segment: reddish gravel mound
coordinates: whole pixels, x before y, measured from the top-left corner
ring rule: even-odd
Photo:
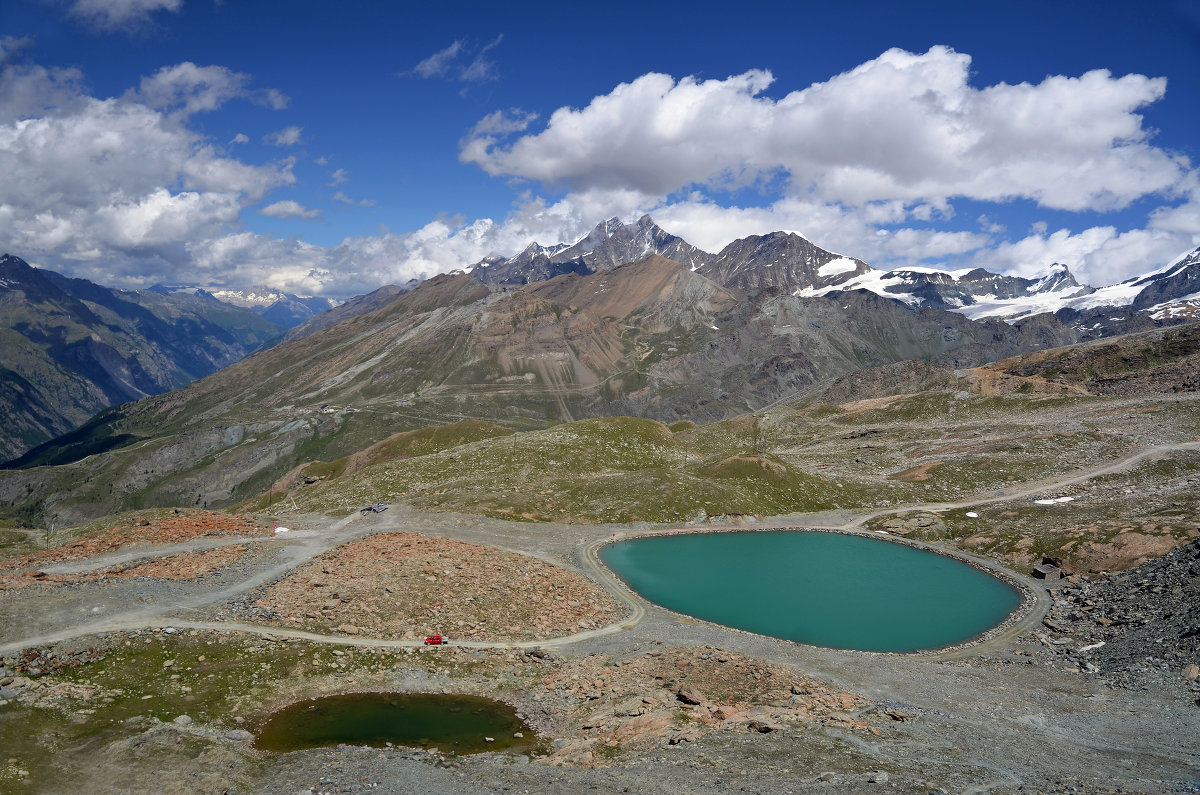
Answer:
[[[370,536],[341,546],[299,568],[242,609],[250,618],[325,633],[357,634],[382,638],[416,638],[439,633],[454,639],[491,640],[547,639],[603,626],[621,615],[617,604],[603,590],[579,574],[536,558],[442,538],[427,538],[415,533],[393,533]]]
[[[78,575],[51,575],[37,570],[49,564],[83,560],[130,548],[173,545],[204,536],[264,536],[270,534],[270,529],[258,525],[248,517],[205,511],[178,511],[175,515],[154,519],[139,518],[58,546],[0,561],[0,589],[10,589],[32,584],[54,585],[84,581],[111,575],[164,577],[188,579],[225,566],[245,552],[243,545],[222,550],[181,554],[127,568],[118,568]]]

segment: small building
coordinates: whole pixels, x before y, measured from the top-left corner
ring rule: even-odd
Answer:
[[[1033,570],[1033,575],[1035,578],[1049,580],[1058,580],[1062,578],[1062,569],[1058,566],[1046,563],[1036,566]]]

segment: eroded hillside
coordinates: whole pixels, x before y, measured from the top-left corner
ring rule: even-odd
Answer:
[[[0,509],[24,521],[59,526],[81,522],[115,510],[145,506],[217,507],[251,497],[306,460],[336,460],[400,432],[466,419],[488,420],[515,429],[533,429],[590,417],[638,416],[663,422],[713,423],[803,396],[843,374],[913,359],[959,368],[1069,340],[1073,334],[1048,315],[1014,327],[998,321],[975,322],[957,314],[908,306],[870,293],[857,292],[826,299],[732,292],[668,259],[653,257],[586,276],[570,274],[516,288],[487,286],[467,275],[440,276],[378,308],[316,333],[271,348],[178,391],[109,410],[67,437],[30,453],[24,471],[0,473]]]

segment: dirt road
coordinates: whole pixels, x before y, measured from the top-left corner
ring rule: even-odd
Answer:
[[[562,565],[565,558],[577,557],[581,569],[627,607],[625,618],[604,627],[542,641],[510,642],[454,641],[467,648],[565,647],[631,630],[644,619],[647,606],[599,561],[598,548],[616,533],[626,538],[667,529],[692,532],[746,528],[737,524],[679,528],[553,526],[550,532],[539,532],[540,526],[479,520],[449,521],[444,515],[422,515],[408,508],[364,519],[356,512],[335,522],[319,516],[291,517],[294,528],[284,537],[201,538],[164,547],[122,551],[82,561],[46,566],[47,573],[76,574],[147,559],[240,543],[273,548],[268,564],[252,567],[215,587],[170,589],[151,603],[137,603],[97,611],[64,610],[62,614],[74,619],[32,632],[15,625],[0,630],[0,654],[90,634],[169,625],[192,628],[227,629],[259,634],[302,638],[314,642],[367,647],[415,647],[422,641],[384,640],[333,634],[327,635],[248,624],[188,618],[205,608],[225,604],[265,584],[273,582],[301,564],[355,538],[371,533],[407,530],[416,524],[433,533],[539,557]],[[1142,461],[1175,452],[1200,448],[1200,441],[1149,447],[1108,463],[998,494],[948,503],[907,504],[851,515],[843,521],[831,522],[825,517],[795,515],[757,523],[753,529],[819,529],[858,533],[873,518],[913,511],[947,511],[1030,497],[1131,468]],[[1001,644],[1035,625],[1049,608],[1044,589],[1009,571],[1006,575],[1023,583],[1035,597],[1022,616],[989,644]],[[994,562],[954,551],[978,565],[994,568]],[[940,653],[948,658],[981,651],[973,646],[969,651],[951,650]]]

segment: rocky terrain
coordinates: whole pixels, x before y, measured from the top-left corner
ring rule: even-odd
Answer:
[[[1193,380],[1200,339],[1188,325],[980,363],[992,327],[924,309],[929,325],[911,325],[911,311],[871,294],[814,302],[779,296],[748,302],[667,260],[651,260],[499,291],[463,275],[436,279],[380,308],[237,364],[221,375],[107,418],[106,434],[158,429],[118,449],[52,465],[4,473],[0,485],[7,518],[0,535],[0,791],[49,792],[621,791],[1186,793],[1200,791],[1200,616],[1200,397]],[[911,654],[878,654],[803,646],[707,623],[645,602],[599,563],[597,548],[616,535],[733,529],[809,528],[892,536],[997,572],[1026,592],[1021,609],[998,628],[960,646]],[[461,755],[395,747],[332,747],[283,754],[254,748],[254,734],[277,709],[305,699],[354,691],[483,694],[515,706],[536,736],[531,753]],[[665,412],[655,417],[603,416],[541,426],[519,405],[499,423],[465,417],[441,426],[394,390],[405,383],[436,397],[441,413],[470,414],[472,395],[513,402],[559,378],[540,398],[568,414],[592,400]],[[1012,352],[1063,332],[1051,322],[994,326]],[[815,341],[851,313],[855,339],[886,357]],[[726,406],[693,403],[687,418],[662,400],[691,382]],[[1032,566],[1048,558],[1062,564],[1067,580],[1032,579]],[[418,428],[393,428],[391,412],[411,411]],[[424,635],[445,634],[449,646],[424,647]],[[939,356],[900,363],[931,344]],[[318,403],[331,394],[354,395],[346,404]],[[791,357],[757,358],[772,345]],[[731,407],[755,394],[752,413]]]
[[[795,233],[779,232],[737,240],[711,255],[666,232],[646,216],[631,226],[610,218],[573,245],[538,246],[505,260],[493,258],[418,285],[388,286],[314,318],[276,347],[189,390],[103,412],[81,428],[48,442],[102,407],[163,392],[236,360],[265,340],[255,312],[222,304],[206,293],[124,293],[35,271],[13,256],[0,264],[0,326],[10,337],[0,375],[0,405],[13,407],[0,454],[26,453],[11,464],[22,468],[75,463],[98,455],[88,469],[120,487],[86,494],[86,505],[59,506],[33,495],[63,491],[52,477],[0,474],[0,507],[27,520],[58,527],[140,505],[223,506],[251,495],[307,459],[347,455],[396,433],[467,418],[501,421],[516,428],[536,428],[587,417],[630,416],[708,424],[816,392],[838,375],[916,359],[960,369],[1025,352],[1168,326],[1194,318],[1200,253],[1196,251],[1150,273],[1097,291],[1078,283],[1061,267],[1037,280],[985,272],[876,271],[860,260],[826,251]],[[166,447],[150,477],[129,477],[129,447]],[[276,306],[286,324],[330,302],[306,298],[307,305]],[[1180,388],[1195,388],[1189,370],[1175,363]],[[1135,390],[1141,385],[1122,379],[1109,389]],[[217,451],[235,466],[215,466]],[[241,297],[275,301],[275,294]]]
[[[59,443],[24,458],[20,472],[0,472],[0,510],[40,524],[72,524],[138,505],[216,507],[247,498],[307,459],[336,460],[400,432],[463,419],[491,420],[519,430],[598,416],[631,416],[704,425],[811,396],[841,375],[903,361],[923,360],[953,369],[970,369],[992,360],[1077,342],[1080,331],[1048,313],[1011,323],[909,304],[862,290],[815,298],[729,277],[729,287],[677,262],[655,255],[583,275],[570,273],[517,286],[486,284],[471,274],[438,276],[376,308],[304,337],[281,343],[182,390],[110,410]],[[46,464],[78,464],[99,487],[66,493],[54,471],[33,471]],[[823,267],[818,256],[794,241],[778,248],[797,275]],[[777,247],[760,240],[762,250],[738,274],[753,272]],[[139,465],[153,457],[152,470]]]
[[[1173,680],[1181,676],[1200,705],[1200,597],[1200,541],[1195,541],[1132,569],[1090,580],[1072,576],[1054,591],[1055,600],[1036,637],[1052,653],[1063,656],[1079,669],[1098,676],[1112,687],[1150,689],[1152,680]]]
[[[452,635],[456,640],[540,640],[604,626],[619,617],[617,604],[597,586],[576,574],[537,559],[446,539],[427,538],[413,532],[374,535],[347,543],[299,567],[282,580],[245,598],[248,608],[234,612],[265,624],[370,637],[413,640],[436,634]]]
[[[589,549],[615,532],[637,534],[655,526],[513,522],[455,513],[427,513],[396,503],[382,514],[331,519],[315,515],[276,516],[290,532],[271,536],[271,516],[192,511],[131,514],[114,525],[33,537],[10,544],[5,573],[22,584],[0,591],[0,788],[19,792],[140,791],[368,792],[440,787],[454,791],[597,791],[996,792],[1189,792],[1200,783],[1195,586],[1200,581],[1197,540],[1121,573],[1072,572],[1070,580],[1045,582],[1010,572],[1033,596],[1011,627],[983,642],[917,655],[869,654],[801,646],[707,624],[644,603],[594,564]],[[498,698],[516,706],[541,739],[532,756],[496,753],[465,757],[403,748],[329,748],[286,754],[254,750],[253,733],[275,709],[302,698],[356,691],[468,693]],[[880,520],[913,537],[990,509],[986,492],[963,504],[893,506],[878,514],[849,512],[742,520],[753,525],[871,527]],[[1136,459],[1106,473],[1052,473],[1040,487],[1049,495],[1146,474]],[[970,555],[953,532],[929,540],[940,551]],[[436,630],[451,636],[449,647],[421,647],[421,634]],[[992,555],[977,559],[984,566],[1004,566]],[[1166,495],[1184,497],[1167,479]]]

